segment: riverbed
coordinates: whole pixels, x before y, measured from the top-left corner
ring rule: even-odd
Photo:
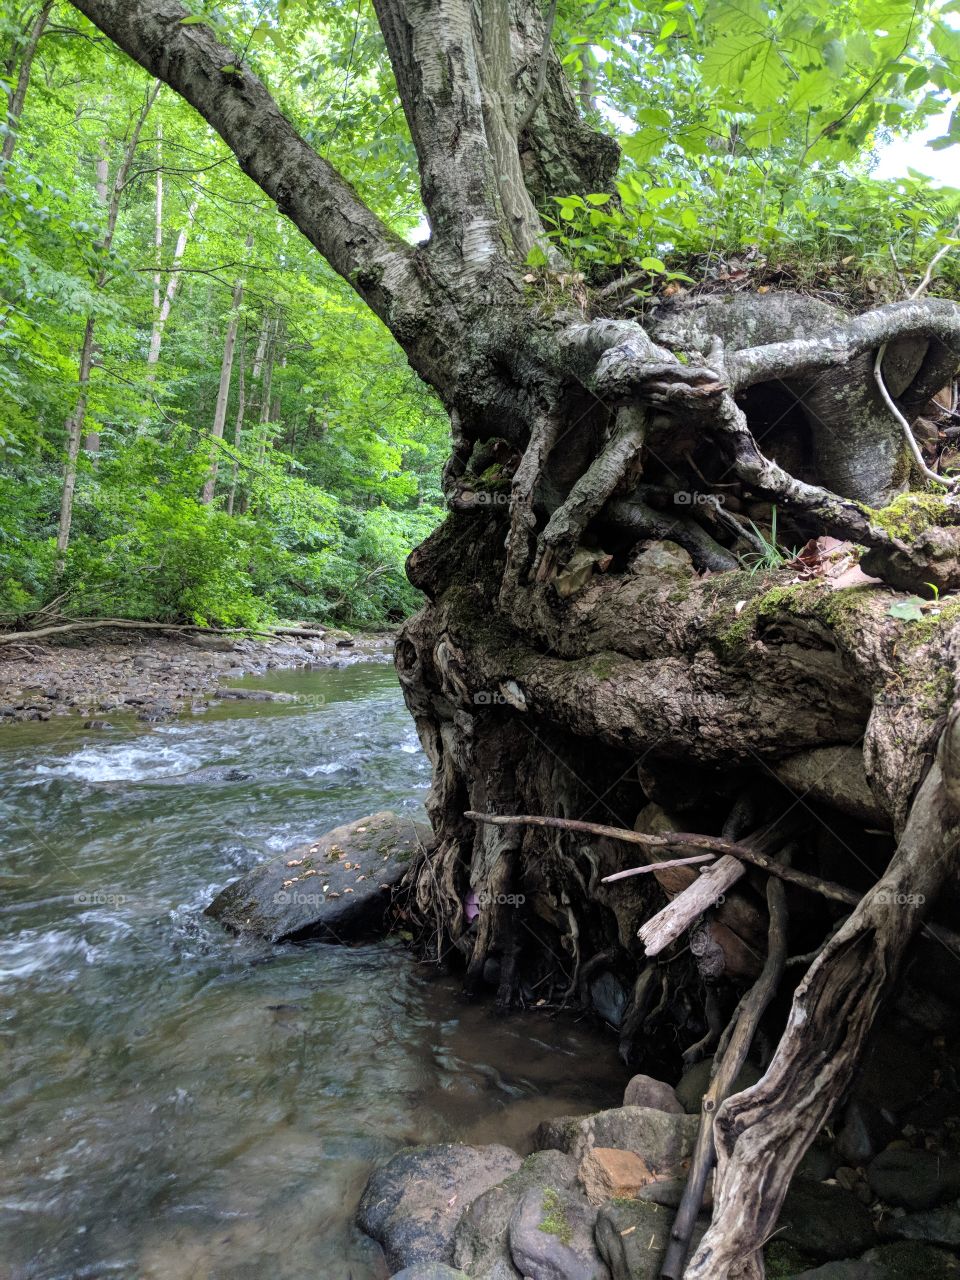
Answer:
[[[456,982],[415,961],[399,938],[359,947],[270,947],[230,937],[201,913],[216,891],[240,873],[338,824],[386,807],[420,816],[430,774],[390,666],[365,663],[341,669],[272,672],[242,685],[295,695],[295,702],[231,702],[157,726],[112,714],[110,729],[86,729],[76,717],[13,725],[0,730],[0,824],[3,832],[0,1003],[4,1066],[0,1089],[0,1274],[6,1280],[118,1277],[142,1280],[378,1280],[387,1275],[377,1249],[351,1225],[357,1200],[370,1169],[404,1144],[449,1140],[508,1142],[523,1151],[541,1118],[617,1104],[627,1075],[609,1039],[589,1023],[533,1011],[500,1019],[489,1004],[463,1003]]]

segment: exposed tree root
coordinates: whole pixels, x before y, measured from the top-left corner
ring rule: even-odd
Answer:
[[[906,948],[945,880],[960,870],[960,810],[957,806],[958,778],[954,771],[960,752],[960,708],[954,709],[941,739],[938,757],[918,794],[897,852],[884,877],[869,891],[838,933],[825,945],[798,988],[784,1034],[764,1077],[753,1087],[727,1100],[716,1116],[718,1163],[713,1221],[686,1273],[687,1280],[724,1280],[729,1276],[763,1276],[758,1251],[774,1227],[796,1166],[850,1082],[881,1001],[899,967]]]

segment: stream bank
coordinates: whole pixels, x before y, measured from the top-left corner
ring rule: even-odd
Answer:
[[[72,632],[51,641],[0,647],[0,722],[41,721],[69,713],[102,717],[129,712],[146,721],[161,721],[183,711],[202,711],[219,697],[244,697],[244,690],[229,689],[223,682],[280,669],[342,665],[365,661],[388,661],[392,656],[394,637],[391,632],[358,632],[318,628],[318,636],[300,638],[281,636],[269,639],[197,633],[159,633],[153,630],[104,630]],[[269,690],[259,690],[254,700],[270,700]]]

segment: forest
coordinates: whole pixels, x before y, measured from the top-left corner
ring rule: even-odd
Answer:
[[[52,784],[34,830],[69,821],[60,783],[99,786],[93,814],[115,824],[117,783],[135,849],[158,786],[205,787],[196,807],[205,884],[181,876],[168,919],[231,973],[209,919],[277,964],[312,963],[332,1015],[300,973],[269,993],[270,1033],[299,1028],[290,1074],[327,1070],[338,1052],[314,1030],[328,1016],[341,1036],[421,1035],[438,1084],[422,1107],[398,1044],[389,1123],[352,1095],[365,1120],[344,1148],[330,1114],[322,1142],[349,1153],[327,1180],[341,1215],[316,1211],[316,1237],[272,1254],[258,1234],[267,1218],[262,1181],[225,1154],[245,1227],[216,1235],[233,1202],[157,1201],[188,1220],[175,1274],[231,1275],[423,1280],[901,1280],[952,1275],[960,1263],[960,1008],[956,993],[960,856],[960,184],[942,180],[960,137],[960,0],[225,0],[7,0],[1,33],[7,108],[0,159],[0,666],[6,677],[0,716],[41,722],[71,708],[145,720],[150,730],[97,719],[66,764],[53,741],[26,788]],[[34,1252],[51,1276],[93,1274],[114,1249],[139,1276],[165,1274],[139,1231]],[[215,685],[212,722],[233,742],[226,702],[288,701],[229,754],[186,723]],[[236,1086],[244,1100],[287,1097],[273,1042],[253,1033]],[[374,671],[334,675],[385,644],[389,630],[408,743]],[[540,1063],[586,1026],[604,1031],[569,1071]],[[57,685],[70,662],[101,682],[85,708]],[[316,687],[267,673],[310,660],[284,641],[315,643]],[[268,1112],[243,1112],[253,1153],[278,1140]],[[485,1080],[444,1037],[472,1024]],[[441,985],[409,994],[392,947]],[[601,1085],[599,1042],[614,1050],[630,1082]],[[91,900],[123,915],[127,898],[99,879]],[[275,1167],[317,1167],[286,1135]],[[191,862],[184,831],[169,837],[170,876]],[[97,828],[68,874],[112,846]],[[405,1012],[371,1012],[383,983]],[[219,686],[246,671],[284,686]],[[474,1095],[503,1089],[495,1107],[478,1117]],[[322,978],[336,972],[352,994],[337,1001]],[[355,653],[345,626],[378,631]],[[359,699],[363,723],[329,707]],[[511,1068],[490,1064],[513,1035]],[[208,647],[201,663],[169,637]]]

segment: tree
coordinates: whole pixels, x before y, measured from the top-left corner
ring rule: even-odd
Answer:
[[[418,163],[430,242],[409,245],[291,125],[227,29],[218,33],[173,0],[75,0],[75,6],[151,74],[181,94],[225,141],[241,165],[383,322],[450,413],[453,446],[444,477],[450,517],[409,559],[409,576],[429,602],[402,630],[396,660],[405,696],[435,770],[430,810],[437,843],[418,871],[416,902],[451,945],[465,951],[469,981],[498,966],[502,1004],[525,982],[577,983],[601,962],[632,970],[637,981],[625,1024],[643,1026],[655,981],[666,1009],[683,1001],[684,966],[662,978],[626,945],[654,891],[599,890],[599,874],[623,859],[608,833],[587,846],[562,824],[604,808],[627,830],[644,805],[688,816],[694,828],[673,844],[706,839],[725,825],[726,851],[745,856],[775,828],[775,851],[802,838],[770,782],[789,777],[815,815],[866,812],[888,832],[889,866],[807,970],[778,1050],[759,1085],[725,1101],[716,1118],[718,1166],[714,1222],[685,1272],[692,1277],[762,1274],[760,1251],[799,1158],[850,1079],[881,998],[945,879],[957,870],[960,820],[956,695],[944,673],[959,636],[952,602],[925,620],[913,644],[905,618],[924,609],[881,591],[843,590],[738,570],[738,554],[782,565],[770,509],[800,537],[827,535],[864,550],[860,569],[899,590],[949,592],[960,586],[960,508],[951,491],[903,493],[915,453],[908,430],[960,364],[960,308],[946,299],[916,297],[857,315],[791,292],[718,293],[626,318],[616,310],[618,280],[591,291],[563,256],[590,249],[578,226],[630,227],[630,194],[615,188],[616,144],[579,111],[538,9],[530,0],[375,0],[374,6]],[[845,22],[869,34],[842,60],[827,4],[751,9],[744,28],[719,4],[692,31],[715,30],[711,58],[727,78],[694,121],[710,144],[749,163],[755,125],[795,170],[838,137],[863,141],[884,121],[889,95],[922,37],[939,50],[934,84],[955,87],[954,45],[929,13],[915,29],[916,6],[891,5],[881,26],[867,3],[844,11]],[[588,103],[599,99],[632,35],[559,32]],[[713,974],[733,971],[735,927],[710,913]],[[676,34],[671,5],[652,11],[653,37],[639,40],[646,60]],[[560,817],[561,827],[475,822],[467,813]],[[833,788],[824,749],[841,750],[851,780]],[[463,904],[470,889],[485,890],[478,923],[469,931]],[[627,21],[628,4],[593,8],[589,21]],[[518,889],[530,905],[520,924],[502,901]],[[760,105],[750,119],[732,119],[731,107],[746,94]],[[654,103],[647,125],[668,132],[671,111]],[[557,209],[570,234],[550,235],[548,217]],[[639,263],[648,278],[666,269],[653,255]],[[592,49],[611,46],[609,73]],[[636,543],[654,538],[669,545],[644,552]],[[799,148],[789,130],[806,120]]]

